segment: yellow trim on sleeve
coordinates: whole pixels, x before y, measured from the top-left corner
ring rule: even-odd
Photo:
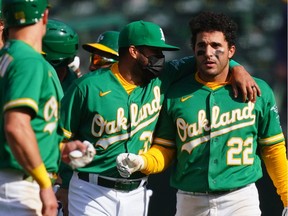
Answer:
[[[268,173],[273,183],[277,190],[277,194],[280,196],[283,203],[284,207],[288,207],[288,199],[287,195],[288,191],[287,192],[288,184],[288,164],[286,154],[286,150],[285,143],[284,141],[275,145],[265,146],[261,148],[261,152],[262,158],[264,162]]]
[[[64,134],[65,138],[70,139],[72,137],[72,133],[69,131],[63,128],[62,129],[62,130]]]
[[[46,170],[45,166],[42,162],[38,167],[34,168],[30,173],[33,178],[34,179],[36,180],[40,187],[41,188],[43,189],[51,187],[52,184],[48,174]]]
[[[158,144],[165,147],[174,147],[176,145],[174,141],[160,138],[156,137],[155,137],[153,141],[154,144]]]
[[[259,143],[263,145],[267,145],[271,144],[278,143],[282,142],[284,139],[284,135],[285,134],[281,133],[279,134],[278,134],[274,136],[263,139],[261,139],[260,138]]]
[[[3,110],[5,111],[12,108],[19,107],[27,106],[32,108],[37,114],[38,110],[38,106],[37,103],[33,100],[29,98],[23,98],[15,100],[9,102],[4,105]]]
[[[172,148],[166,148],[162,146],[156,145],[154,145],[144,154],[139,155],[142,157],[144,161],[144,165],[141,171],[143,173],[147,175],[152,174],[158,173],[163,171],[171,164],[175,157],[176,153],[176,149]]]

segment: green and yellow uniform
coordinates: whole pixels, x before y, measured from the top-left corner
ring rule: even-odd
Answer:
[[[117,63],[109,68],[104,68],[85,75],[74,82],[65,95],[62,101],[61,118],[63,120],[64,134],[67,139],[72,139],[87,140],[94,144],[97,153],[94,158],[93,162],[83,168],[77,170],[81,172],[97,173],[103,176],[107,176],[117,178],[121,178],[117,170],[115,162],[116,158],[120,153],[127,152],[138,154],[144,153],[150,148],[153,134],[159,115],[165,95],[171,83],[188,73],[193,73],[195,65],[194,57],[187,57],[178,61],[173,61],[173,64],[185,61],[190,68],[190,70],[183,73],[170,69],[172,64],[167,64],[166,67],[159,77],[152,80],[146,86],[136,86],[131,93],[128,93],[116,77],[115,74],[119,74]],[[132,175],[132,178],[138,178],[140,173]],[[238,65],[234,61],[229,65]],[[63,181],[63,184],[67,186],[68,182]],[[62,179],[70,179],[61,175]]]
[[[262,96],[257,98],[256,103],[249,102],[245,103],[232,97],[232,86],[228,83],[206,83],[200,79],[197,73],[188,76],[172,85],[168,92],[161,112],[152,147],[147,154],[141,155],[145,162],[145,169],[141,171],[147,175],[162,171],[174,160],[171,176],[171,186],[180,190],[190,192],[198,192],[202,193],[220,191],[228,191],[236,188],[240,188],[255,182],[262,177],[261,158],[263,159],[270,176],[284,205],[287,206],[287,182],[285,178],[287,174],[287,163],[285,155],[285,141],[280,124],[278,111],[272,90],[265,81],[254,78],[262,92]],[[176,63],[172,69],[183,71],[190,69],[183,64]]]
[[[0,128],[1,126],[0,141],[0,169],[9,168],[23,170],[13,155],[5,137],[4,130],[4,121],[3,117],[6,110],[23,107],[30,109],[33,114],[33,118],[31,121],[31,125],[35,133],[42,159],[48,172],[57,172],[60,158],[60,151],[54,151],[59,148],[59,144],[63,138],[63,134],[59,122],[59,102],[63,96],[63,92],[59,80],[55,71],[51,65],[43,58],[41,54],[37,52],[27,44],[18,40],[10,40],[1,51],[0,55],[1,69],[0,67],[1,104],[2,110]]]

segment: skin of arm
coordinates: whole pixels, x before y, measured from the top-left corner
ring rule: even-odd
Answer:
[[[277,188],[277,192],[280,196],[283,203],[284,207],[288,207],[287,187],[288,189],[288,165],[286,155],[286,151],[285,144],[286,143],[282,142],[280,143],[275,145],[267,146],[261,148],[261,155],[265,165],[268,173],[273,182],[274,186]]]
[[[44,164],[41,158],[35,135],[30,123],[32,115],[29,113],[28,109],[23,108],[19,108],[6,111],[4,119],[5,121],[5,133],[9,144],[14,156],[22,167],[29,173],[34,177],[31,173],[37,168]],[[43,204],[42,211],[42,215],[56,215],[58,204],[50,181],[50,186],[46,182],[45,187],[40,187],[40,198]],[[43,182],[38,182],[39,185],[43,185]],[[43,181],[47,182],[46,176]],[[43,179],[41,177],[37,179]],[[49,179],[47,173],[47,178]]]

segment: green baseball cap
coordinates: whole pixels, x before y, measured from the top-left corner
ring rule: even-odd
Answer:
[[[9,28],[10,27],[22,26],[31,25],[39,22],[39,20],[43,17],[45,9],[50,7],[48,0],[1,0],[2,2],[2,15],[5,21],[5,26]]]
[[[108,31],[101,33],[98,37],[96,43],[87,43],[82,45],[83,49],[91,53],[106,52],[113,55],[118,56],[118,44],[119,32],[117,31]]]
[[[142,20],[138,21],[135,21],[128,24],[120,31],[119,39],[118,44],[119,42],[119,48],[124,47],[129,47],[130,45],[139,46],[149,46],[153,47],[162,48],[162,50],[173,51],[178,50],[181,48],[174,46],[165,43],[165,37],[163,31],[160,26],[151,22],[147,22]]]

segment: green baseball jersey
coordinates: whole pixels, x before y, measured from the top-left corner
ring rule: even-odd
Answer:
[[[171,186],[184,191],[199,192],[223,190],[227,190],[244,186],[250,183],[255,182],[262,177],[261,161],[258,152],[261,146],[276,144],[284,140],[280,124],[277,108],[272,90],[263,80],[254,78],[262,92],[262,96],[257,98],[256,103],[249,102],[245,103],[233,97],[232,85],[226,85],[213,90],[195,80],[195,73],[183,79],[172,85],[167,94],[159,120],[159,124],[156,129],[154,142],[168,147],[177,148],[177,157],[173,165],[171,177]]]
[[[64,127],[64,133],[67,138],[86,140],[94,144],[97,152],[92,162],[85,167],[77,170],[86,172],[97,173],[105,176],[116,177],[120,177],[116,167],[116,158],[120,153],[129,152],[137,154],[145,152],[150,148],[152,137],[164,98],[166,92],[172,81],[177,79],[181,74],[176,73],[172,70],[165,70],[159,77],[152,80],[146,86],[139,86],[134,89],[130,95],[128,94],[109,68],[105,68],[87,74],[75,81],[66,93],[62,101],[61,115]],[[194,66],[194,59],[189,58],[187,61]],[[135,178],[142,174],[138,172],[131,178]],[[191,65],[191,74],[193,68]]]
[[[41,54],[37,52],[29,45],[19,40],[9,40],[0,53],[0,76],[1,105],[2,109],[0,117],[0,168],[13,168],[23,170],[12,154],[4,134],[4,118],[5,111],[15,108],[22,107],[30,109],[34,115],[31,121],[31,125],[35,133],[42,159],[48,172],[57,172],[60,159],[59,143],[63,138],[63,134],[59,120],[60,109],[59,102],[63,96],[63,92],[57,75],[53,67],[43,58]],[[23,136],[23,140],[27,139]]]

